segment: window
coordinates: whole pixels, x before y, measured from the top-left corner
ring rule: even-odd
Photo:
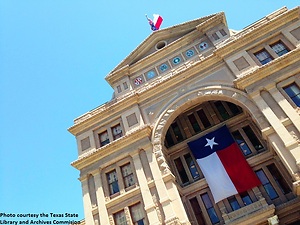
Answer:
[[[295,198],[296,197],[291,190],[291,189],[286,180],[287,176],[283,176],[283,175],[277,166],[275,162],[271,162],[264,166],[260,169],[255,172],[260,180],[262,184],[259,188],[262,194],[265,198],[267,200],[268,204],[273,204],[276,206],[286,202]]]
[[[198,223],[198,225],[205,225],[203,214],[200,206],[196,197],[195,197],[191,199],[190,198],[190,203],[193,210],[195,216]]]
[[[181,182],[182,185],[184,186],[197,180],[200,178],[200,175],[197,168],[195,163],[190,153],[186,154],[181,157],[176,158],[174,161],[175,166],[180,178]]]
[[[252,204],[253,202],[248,192],[247,191],[240,194],[235,195],[227,198],[227,200],[230,206],[229,211],[230,212],[231,210],[234,211],[239,209],[245,206]],[[225,201],[226,203],[226,200]]]
[[[115,140],[123,136],[122,129],[121,125],[119,124],[111,128],[112,130],[112,132],[114,140]]]
[[[263,149],[264,149],[264,148],[261,143],[257,137],[254,133],[251,127],[249,125],[247,126],[246,126],[242,128],[245,133],[252,144],[254,146],[255,150],[259,151]]]
[[[276,167],[275,164],[271,164],[267,166],[268,169],[272,175],[276,183],[279,187],[283,194],[286,194],[291,192],[291,190],[288,185],[287,183],[282,176],[279,171]]]
[[[216,40],[220,39],[218,35],[216,34],[218,33],[213,33],[212,36],[214,39],[215,40]]]
[[[130,211],[132,219],[133,224],[136,225],[143,225],[145,224],[144,219],[145,221],[144,216],[144,214],[142,208],[141,203],[139,203],[130,207]]]
[[[215,224],[219,222],[219,219],[216,212],[210,199],[208,194],[206,193],[201,195],[201,198],[205,206],[207,212],[212,223],[213,224]]]
[[[224,121],[229,119],[236,115],[240,114],[242,112],[241,108],[234,104],[229,102],[221,101],[214,101],[213,103],[216,108],[216,111],[219,116],[220,114],[220,121]]]
[[[228,201],[233,211],[234,211],[241,208],[236,198],[234,197],[236,196],[232,196],[228,198]]]
[[[119,85],[118,84],[117,89],[118,93],[122,92],[121,86]]]
[[[244,206],[249,205],[253,202],[248,193],[249,192],[244,192],[240,194],[241,200],[242,198],[243,204],[246,205]]]
[[[181,131],[179,126],[177,122],[174,122],[171,126],[174,133],[175,137],[178,142],[182,141],[184,139]]]
[[[285,45],[280,41],[272,45],[269,46],[273,49],[273,51],[279,56],[281,56],[289,52],[289,51]]]
[[[197,115],[198,115],[205,129],[206,128],[207,128],[211,126],[211,124],[203,109],[201,109],[197,111]]]
[[[266,43],[264,45],[260,46],[260,50],[253,53],[256,58],[262,64],[260,65],[264,65],[268,63],[274,59],[275,58],[277,58],[289,52],[290,50],[283,41],[284,39],[282,35],[280,40],[279,38],[278,38],[270,40]],[[287,43],[288,43],[286,39],[285,41]]]
[[[185,170],[182,162],[180,158],[178,158],[174,160],[176,168],[180,177],[181,181],[183,185],[189,182],[188,176]]]
[[[99,134],[100,145],[101,147],[110,143],[109,136],[108,137],[108,132],[106,131],[103,132]]]
[[[172,123],[167,132],[166,138],[167,142],[167,144],[169,147],[184,140],[185,139],[183,135],[183,133],[179,125],[179,121],[176,121]]]
[[[187,165],[189,169],[189,171],[191,175],[194,180],[198,179],[200,176],[195,164],[194,160],[193,160],[191,155],[190,154],[186,154],[185,156],[184,154],[184,158]]]
[[[233,136],[235,140],[239,146],[243,154],[246,156],[252,153],[252,152],[247,144],[239,131],[236,131],[232,133]]]
[[[263,65],[273,60],[273,59],[269,53],[264,49],[258,52],[254,53],[255,57],[259,60],[259,62]]]
[[[237,130],[233,132],[232,131],[232,136],[233,136],[236,142],[239,146],[244,156],[251,156],[258,153],[263,151],[265,149],[255,134],[253,130],[250,126],[251,125],[248,125],[241,127]]]
[[[127,188],[134,185],[135,183],[134,177],[130,163],[127,164],[121,167],[121,170],[124,183],[125,188]]]
[[[230,118],[229,112],[228,112],[224,106],[221,101],[216,101],[215,103],[214,101],[215,107],[216,105],[217,110],[220,114],[223,120],[226,120]]]
[[[166,134],[165,140],[165,144],[167,147],[171,147],[171,146],[175,145],[175,143],[172,136],[171,129],[169,128]]]
[[[123,210],[119,212],[114,214],[114,216],[113,214],[114,220],[116,225],[127,225],[126,216],[124,210]]]
[[[106,174],[107,175],[107,179],[109,188],[110,195],[112,195],[119,192],[118,178],[117,175],[116,170],[114,170]]]
[[[295,82],[283,88],[286,93],[292,100],[296,105],[296,106],[300,107],[300,90],[298,85]]]
[[[201,129],[196,118],[194,114],[192,114],[188,116],[189,122],[190,122],[192,127],[196,134],[197,133],[201,131]]]
[[[227,34],[224,29],[221,29],[219,32],[223,35],[221,36],[226,36]]]
[[[124,82],[123,85],[124,90],[128,89],[128,85],[127,82]]]
[[[270,198],[272,200],[279,197],[278,196],[278,195],[276,191],[271,183],[265,173],[261,168],[260,170],[256,171],[256,173],[264,188],[266,192]]]

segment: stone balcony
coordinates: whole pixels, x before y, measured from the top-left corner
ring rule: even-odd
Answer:
[[[223,217],[225,225],[226,224],[234,225],[237,224],[247,224],[251,225],[256,224],[260,224],[267,223],[268,218],[274,216],[275,208],[274,204],[270,205],[269,206],[264,198],[260,198],[260,200],[251,204],[234,211],[229,213],[223,213],[222,217]]]

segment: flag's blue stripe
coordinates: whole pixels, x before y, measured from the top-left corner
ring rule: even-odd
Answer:
[[[198,159],[206,157],[214,152],[225,149],[226,148],[231,145],[234,141],[226,125],[225,125],[220,128],[205,135],[194,141],[188,143],[188,145],[194,155],[196,159]],[[218,145],[213,145],[213,149],[212,150],[210,146],[204,146],[208,143],[206,139],[212,140],[210,139],[215,138],[214,142],[218,143]]]

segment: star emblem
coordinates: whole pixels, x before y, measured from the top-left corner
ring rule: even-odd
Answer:
[[[206,138],[207,144],[206,143],[205,148],[206,146],[210,146],[210,147],[212,150],[214,145],[218,145],[219,144],[214,141],[215,137],[214,137],[210,139]]]

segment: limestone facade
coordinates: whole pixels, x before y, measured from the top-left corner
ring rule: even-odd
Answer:
[[[85,219],[82,223],[87,225],[150,224],[182,225],[239,224],[295,224],[300,223],[300,56],[300,8],[288,9],[284,7],[259,20],[240,31],[233,31],[228,28],[224,13],[218,13],[154,32],[148,37],[105,78],[114,89],[114,96],[112,100],[75,119],[74,125],[68,129],[76,137],[78,148],[78,159],[71,163],[80,173],[80,180],[82,187]],[[215,204],[206,180],[189,149],[187,143],[200,137],[224,124],[227,125],[249,164],[261,181],[263,185],[223,200]]]

